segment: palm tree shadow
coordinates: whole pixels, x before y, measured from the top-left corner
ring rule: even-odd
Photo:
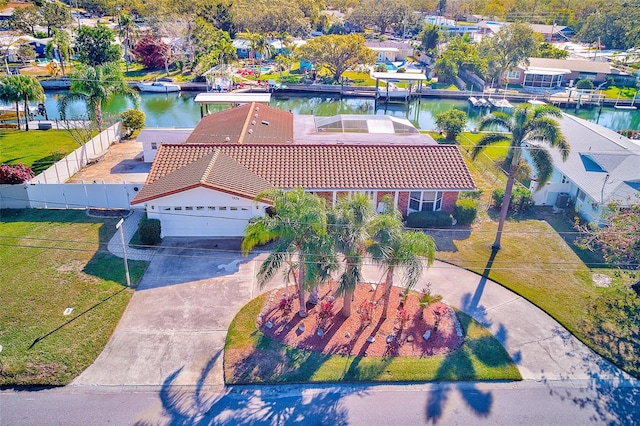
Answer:
[[[469,294],[465,294],[462,299],[462,310],[472,316],[485,327],[489,328],[493,323],[488,319],[486,309],[480,302],[494,261],[498,251],[494,249],[492,251],[475,291],[473,295]]]
[[[204,388],[206,380],[215,364],[222,354],[221,350],[213,355],[202,370],[198,379],[195,389],[192,391],[187,388],[178,385],[176,382],[184,367],[180,367],[168,376],[164,381],[161,389],[159,393],[159,398],[162,404],[164,414],[170,418],[170,424],[176,424],[185,425],[194,424],[208,412],[213,404],[219,399],[219,396],[204,392]],[[139,425],[143,423],[136,423]]]

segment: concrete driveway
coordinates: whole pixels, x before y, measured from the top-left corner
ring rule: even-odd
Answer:
[[[238,253],[239,240],[216,241],[190,238],[166,238],[152,259],[150,265],[107,346],[94,363],[74,381],[74,385],[137,386],[191,386],[217,389],[223,386],[222,356],[227,328],[241,307],[261,292],[279,285],[279,278],[261,290],[257,288],[256,273],[266,254],[244,258]],[[431,281],[433,293],[443,295],[445,301],[465,311],[491,330],[505,347],[518,366],[524,379],[539,381],[606,380],[627,381],[631,378],[593,352],[545,313],[518,295],[476,274],[442,262],[436,262],[422,277],[418,290]],[[366,282],[381,282],[383,278],[377,268],[368,264],[363,271]]]
[[[259,293],[256,282],[256,256],[243,257],[238,253],[239,240],[214,241],[205,239],[165,238],[161,248],[157,251],[108,344],[93,364],[73,381],[72,385],[146,386],[185,385],[215,387],[223,385],[222,356],[227,328],[240,308]]]

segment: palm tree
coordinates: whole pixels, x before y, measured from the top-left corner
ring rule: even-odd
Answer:
[[[473,160],[486,148],[500,142],[509,142],[506,164],[509,164],[508,178],[500,214],[497,235],[492,247],[494,251],[499,250],[504,223],[506,219],[515,178],[523,149],[527,151],[537,175],[537,190],[543,187],[551,178],[553,171],[553,162],[549,153],[538,141],[546,142],[552,147],[559,148],[564,162],[568,157],[570,148],[555,119],[562,117],[562,112],[558,108],[548,105],[533,106],[525,103],[515,108],[512,117],[499,111],[487,117],[480,123],[479,129],[483,130],[489,127],[503,129],[511,134],[493,132],[483,136],[479,142],[473,147],[472,156]],[[530,146],[528,142],[534,142],[536,146]]]
[[[272,190],[258,195],[257,199],[270,199],[273,203],[273,213],[252,221],[246,228],[246,234],[242,242],[242,251],[246,255],[257,245],[276,240],[274,248],[262,264],[258,273],[259,285],[264,286],[282,266],[297,264],[298,277],[296,282],[300,306],[299,315],[303,318],[307,316],[305,297],[305,291],[327,277],[329,268],[324,265],[324,260],[332,258],[326,236],[326,212],[324,200],[305,192],[301,187],[290,191]]]
[[[45,98],[44,91],[40,83],[35,77],[26,75],[13,75],[5,77],[2,81],[3,85],[4,85],[3,94],[9,101],[16,103],[16,108],[18,127],[20,122],[19,113],[18,102],[22,101],[24,110],[25,126],[26,131],[29,131],[29,102],[38,101],[43,101]]]
[[[435,257],[436,247],[434,239],[420,231],[404,231],[402,223],[402,217],[399,211],[389,203],[387,203],[387,211],[375,217],[372,224],[372,242],[368,250],[374,262],[378,264],[385,273],[384,302],[381,318],[387,318],[390,296],[393,285],[394,275],[397,269],[404,269],[403,284],[406,289],[412,288],[417,282],[424,270],[425,260],[428,268],[433,262]]]
[[[54,33],[52,39],[46,44],[45,51],[47,56],[53,58],[57,57],[60,62],[63,77],[66,76],[65,65],[65,61],[69,61],[70,56],[74,54],[74,51],[71,45],[71,37],[65,30],[54,29]]]
[[[133,44],[132,39],[135,35],[136,25],[133,17],[127,10],[123,10],[118,17],[118,21],[119,35],[123,40],[124,52],[125,66],[126,72],[129,72],[129,52],[131,49]]]
[[[103,118],[102,111],[102,104],[116,94],[124,95],[138,105],[140,98],[136,91],[126,83],[118,64],[111,63],[93,67],[86,65],[76,69],[71,78],[71,82],[70,93],[62,97],[58,101],[58,106],[62,119],[65,119],[67,107],[69,103],[80,100],[86,103],[90,119],[95,121],[99,131],[102,131]]]
[[[337,250],[343,254],[345,265],[344,270],[339,279],[337,293],[343,296],[343,303],[342,314],[345,318],[351,315],[351,304],[356,286],[362,279],[362,263],[370,237],[369,228],[375,213],[369,198],[363,194],[357,194],[352,199],[344,198],[339,201],[336,207],[329,215],[329,232],[333,237]]]
[[[259,55],[259,67],[256,74],[258,78],[260,75],[262,62],[263,58],[269,56],[271,53],[271,45],[268,40],[266,36],[262,34],[247,31],[239,34],[239,37],[245,39],[249,41],[250,50],[253,54],[253,61],[255,65],[255,57]]]

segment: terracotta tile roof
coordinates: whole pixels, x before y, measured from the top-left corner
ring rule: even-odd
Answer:
[[[155,168],[155,177],[153,181],[148,178],[147,182],[133,200],[132,204],[140,203],[171,194],[201,186],[237,195],[246,198],[253,199],[261,192],[272,187],[268,182],[253,173],[217,148],[206,152],[202,150],[193,151],[199,154],[192,156],[179,156],[179,161],[187,161],[179,168]],[[163,156],[164,144],[159,151],[157,156]],[[163,161],[155,161],[154,165],[163,163]]]
[[[474,190],[476,186],[457,147],[452,145],[288,145],[246,145],[234,144],[214,145],[208,144],[182,145],[162,145],[157,154],[145,186],[135,198],[133,204],[149,199],[148,193],[154,194],[153,198],[180,191],[197,183],[203,175],[204,166],[200,161],[214,169],[223,165],[208,160],[211,155],[219,151],[225,154],[254,175],[276,187],[283,188],[303,187],[312,190],[328,189],[413,190]],[[234,170],[221,170],[217,174],[217,184],[239,190],[235,185],[240,185],[247,176]],[[196,164],[191,171],[177,173],[189,164]],[[254,180],[248,187],[258,189]],[[164,176],[176,176],[167,181]],[[228,172],[226,179],[221,176]]]
[[[220,144],[225,143],[268,144],[285,143],[293,140],[293,114],[280,109],[254,103],[249,103],[204,117],[198,124],[186,141],[189,145],[195,143]]]

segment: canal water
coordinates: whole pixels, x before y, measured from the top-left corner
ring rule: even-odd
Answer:
[[[369,114],[388,115],[407,118],[418,128],[424,130],[436,129],[435,115],[453,108],[466,111],[469,117],[468,130],[475,128],[482,117],[489,112],[485,109],[481,110],[473,108],[465,100],[437,99],[427,98],[407,104],[379,105],[376,110],[374,98],[337,98],[326,96],[276,94],[271,99],[271,106],[290,111],[296,114],[310,114],[318,116],[330,116],[338,114]],[[160,127],[191,128],[196,126],[200,119],[200,107],[194,102],[195,92],[185,92],[183,93],[141,93],[140,109],[146,114],[146,127],[155,128]],[[567,112],[614,130],[629,129],[640,129],[640,110],[619,110],[612,108],[594,108],[577,111],[572,109]],[[57,107],[58,98],[68,92],[60,91],[47,91],[45,104],[50,119],[60,118]],[[106,113],[117,114],[134,106],[128,99],[118,96],[111,100],[103,109]],[[84,103],[78,102],[70,105],[67,114],[68,118],[86,117],[86,109]],[[223,105],[215,105],[208,108],[213,112],[229,108]]]

